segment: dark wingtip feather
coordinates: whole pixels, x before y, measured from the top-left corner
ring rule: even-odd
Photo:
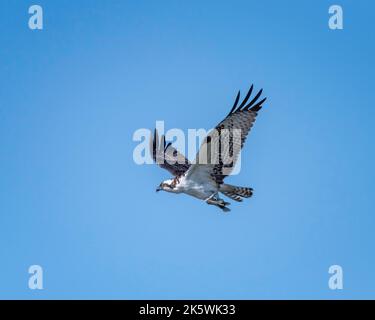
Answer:
[[[154,133],[153,137],[151,134],[152,144],[152,155],[155,162],[156,160],[156,145],[158,136],[157,131],[157,130],[155,127]]]
[[[231,110],[228,115],[229,116],[236,108],[239,101],[240,96],[240,92],[239,90],[235,100],[234,104]]]
[[[154,152],[154,158],[156,162],[156,151],[158,140],[158,132],[155,127],[154,136],[154,150],[153,148]]]
[[[253,105],[258,99],[261,95],[263,91],[263,89],[260,89],[260,90],[256,95],[250,102],[250,103],[245,106],[244,109],[245,110],[249,110],[249,108],[253,106]]]
[[[161,139],[162,139],[163,146],[162,144],[162,147],[164,151],[166,148],[166,138],[164,134]]]
[[[252,84],[246,96],[240,105],[237,109],[236,111],[242,110],[241,109],[247,102],[252,93],[253,89],[253,84]]]
[[[254,111],[255,112],[259,111],[262,107],[262,105],[266,100],[268,98],[264,98],[256,104],[252,107],[251,107],[250,111]]]
[[[156,148],[159,142],[159,138],[157,129],[155,129],[154,134],[154,142],[155,148]]]

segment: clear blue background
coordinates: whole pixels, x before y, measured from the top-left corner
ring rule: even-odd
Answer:
[[[1,0],[0,9],[0,298],[237,298],[241,299],[260,298],[375,298],[374,218],[374,55],[374,22],[375,4],[371,1],[110,1],[79,0],[41,1]],[[242,152],[242,174],[227,179],[230,183],[254,187],[254,197],[240,204],[232,203],[232,212],[225,216],[218,209],[186,196],[155,192],[155,187],[170,175],[156,166],[137,166],[133,161],[133,132],[139,128],[154,128],[156,120],[165,120],[167,128],[211,128],[227,114],[238,89],[246,91],[251,83],[263,88],[268,99]],[[344,30],[334,32],[328,28],[328,7],[336,2],[344,8]],[[31,31],[28,27],[28,7],[36,2],[44,8],[44,31]],[[39,263],[44,269],[44,291],[28,290],[28,266]],[[333,291],[328,288],[328,268],[335,263],[344,268],[344,291]]]

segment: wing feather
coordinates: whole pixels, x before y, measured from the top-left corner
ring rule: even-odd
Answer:
[[[165,135],[162,135],[160,144],[158,132],[155,128],[154,135],[150,139],[150,151],[152,155],[154,162],[160,166],[161,168],[165,169],[175,176],[180,176],[186,172],[189,168],[191,164],[185,156],[172,146],[170,141],[167,145]]]
[[[253,91],[253,84],[241,104],[237,107],[240,96],[240,92],[238,93],[233,106],[230,112],[223,121],[220,122],[207,136],[201,146],[196,158],[195,164],[193,164],[187,174],[189,175],[198,174],[204,176],[209,176],[218,184],[222,184],[225,177],[231,174],[237,161],[243,146],[256,118],[258,111],[262,108],[262,104],[266,101],[266,97],[259,101],[258,100],[263,92],[262,88],[248,104],[247,103]]]

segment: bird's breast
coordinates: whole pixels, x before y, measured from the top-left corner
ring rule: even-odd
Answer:
[[[197,182],[193,180],[187,179],[184,176],[183,179],[182,178],[178,187],[182,192],[197,198],[202,199],[206,199],[212,195],[213,193],[217,192],[217,188],[211,183],[207,182],[205,183]]]

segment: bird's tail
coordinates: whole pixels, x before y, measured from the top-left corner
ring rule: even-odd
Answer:
[[[248,198],[252,196],[253,194],[253,190],[252,188],[244,187],[240,187],[227,184],[222,184],[220,187],[219,191],[225,195],[226,196],[236,201],[240,202],[244,199],[241,198]]]

